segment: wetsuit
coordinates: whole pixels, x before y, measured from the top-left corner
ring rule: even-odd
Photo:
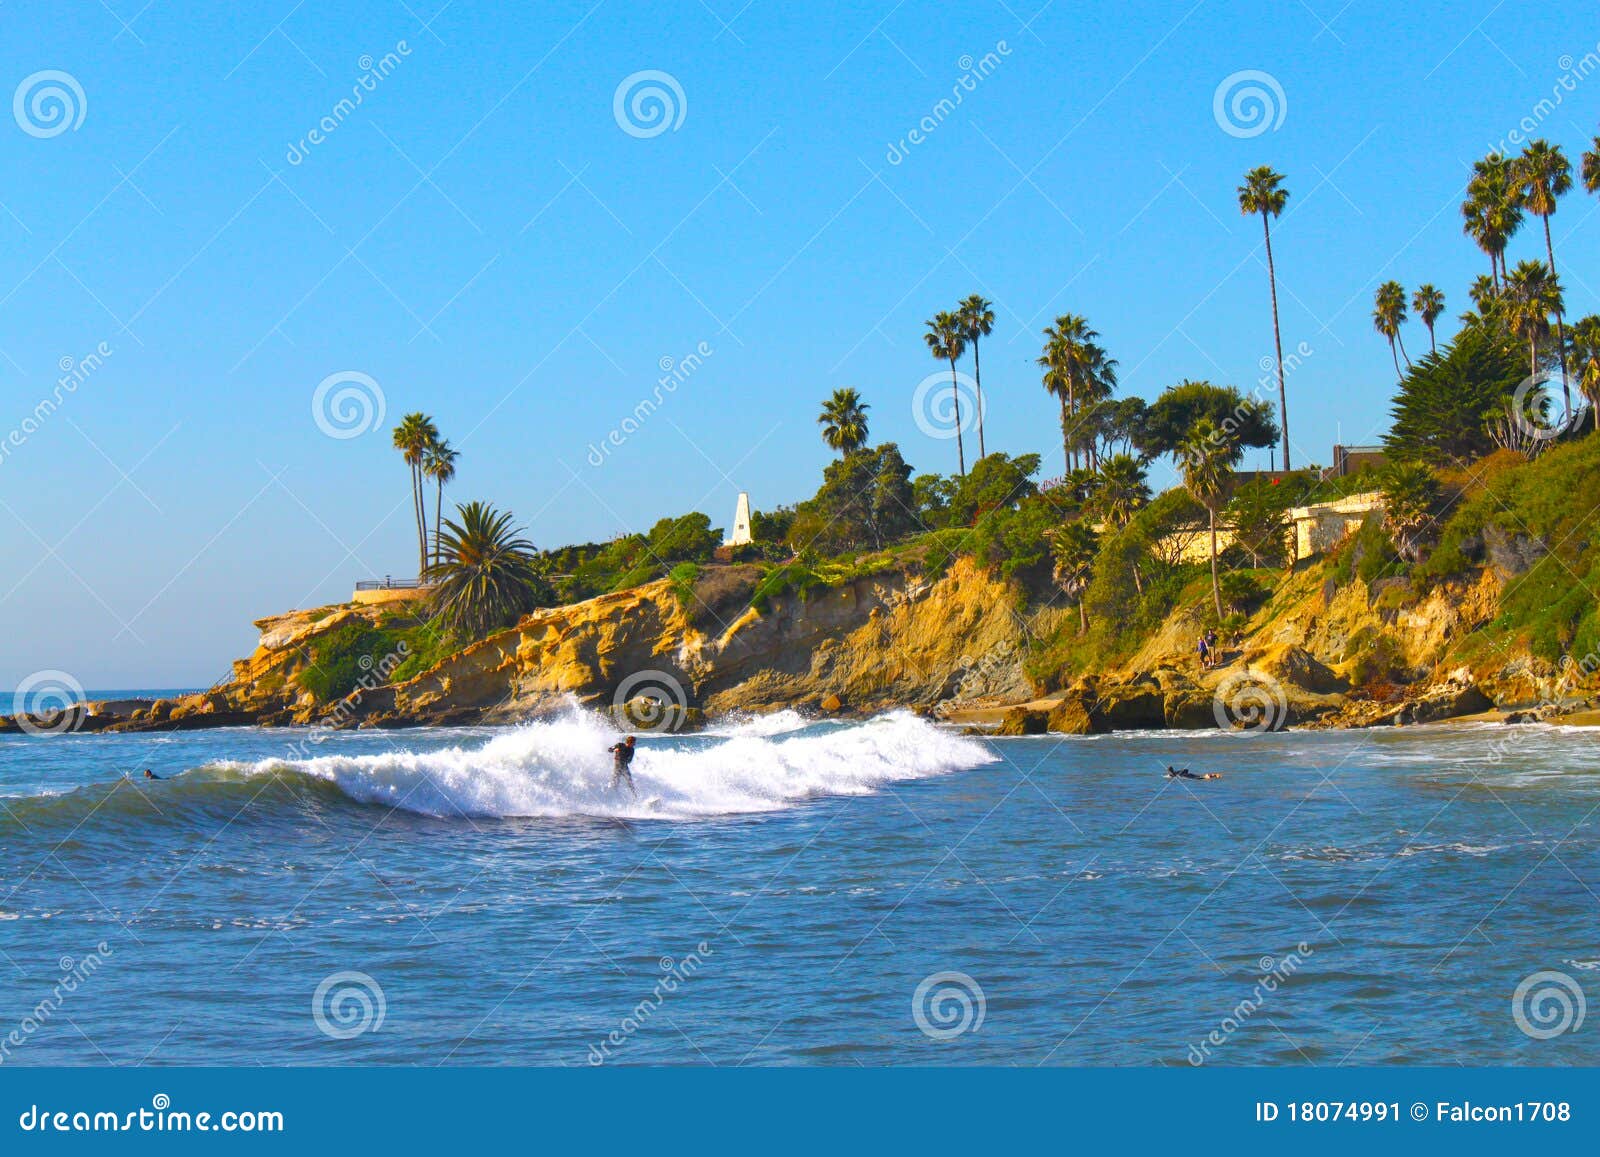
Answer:
[[[613,779],[610,786],[614,791],[621,782],[626,782],[631,793],[636,796],[637,792],[631,776],[630,764],[636,749],[625,742],[620,742],[609,749],[614,759]]]

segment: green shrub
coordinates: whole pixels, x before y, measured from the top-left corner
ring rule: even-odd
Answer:
[[[319,703],[335,702],[350,694],[364,678],[379,683],[387,682],[409,653],[409,645],[398,631],[376,627],[364,622],[348,623],[311,644],[309,665],[297,675],[300,686],[311,692]]]

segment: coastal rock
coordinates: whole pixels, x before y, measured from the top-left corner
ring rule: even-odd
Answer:
[[[1045,711],[1018,705],[1006,711],[996,732],[999,736],[1024,736],[1044,734],[1048,730],[1049,716]]]
[[[1050,710],[1045,723],[1049,732],[1074,735],[1093,735],[1104,728],[1097,728],[1083,695],[1070,695],[1057,702]]]

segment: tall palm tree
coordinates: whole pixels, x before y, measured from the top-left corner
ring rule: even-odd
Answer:
[[[1060,400],[1065,468],[1070,473],[1077,467],[1076,453],[1073,447],[1074,424],[1080,409],[1111,395],[1117,384],[1117,361],[1108,357],[1098,341],[1099,335],[1081,315],[1066,314],[1058,317],[1053,325],[1044,329],[1045,347],[1037,362],[1044,369],[1043,382],[1045,390]]]
[[[431,418],[419,411],[404,416],[392,434],[394,447],[401,452],[410,470],[414,517],[416,521],[419,550],[419,578],[427,567],[427,535],[426,514],[422,491],[422,467],[428,447],[438,441],[438,430]]]
[[[470,638],[510,624],[537,607],[544,593],[544,580],[537,570],[533,546],[513,524],[513,515],[477,501],[457,506],[456,520],[444,520],[439,559],[426,573],[436,585],[432,596],[434,616],[440,624]]]
[[[1593,138],[1593,147],[1582,155],[1581,168],[1581,178],[1587,191],[1592,193],[1600,192],[1600,134]]]
[[[426,448],[422,468],[424,474],[436,482],[436,502],[434,526],[434,561],[438,562],[442,527],[442,492],[445,485],[454,480],[456,473],[456,464],[460,456],[458,451],[451,447],[447,440],[439,440],[432,443]]]
[[[1084,596],[1092,577],[1093,567],[1098,549],[1098,536],[1091,526],[1080,519],[1063,525],[1049,535],[1053,562],[1053,578],[1066,596],[1076,602],[1080,619],[1080,636],[1087,631],[1088,621]]]
[[[1557,275],[1557,267],[1554,259],[1550,220],[1557,208],[1558,199],[1572,189],[1571,165],[1559,146],[1540,139],[1529,143],[1515,164],[1519,194],[1528,211],[1542,218],[1547,248],[1548,266],[1553,278]],[[1561,364],[1565,413],[1570,416],[1572,410],[1571,394],[1564,357]],[[1555,314],[1558,350],[1565,350],[1566,340],[1562,311],[1558,308]]]
[[[1530,378],[1538,375],[1538,349],[1540,341],[1550,334],[1550,317],[1561,309],[1562,295],[1558,282],[1542,261],[1522,261],[1507,275],[1505,292],[1507,317],[1512,332],[1530,343]]]
[[[1285,177],[1264,164],[1249,171],[1237,191],[1241,212],[1246,215],[1259,214],[1263,223],[1271,296],[1281,423],[1283,470],[1290,471],[1290,438],[1288,422],[1274,262],[1270,234],[1270,220],[1279,216],[1285,207],[1290,192],[1281,186]]]
[[[1184,487],[1193,499],[1207,509],[1210,537],[1210,565],[1214,608],[1219,622],[1223,617],[1218,572],[1217,515],[1225,499],[1233,466],[1240,451],[1228,433],[1208,418],[1201,418],[1191,429],[1189,437],[1178,447],[1179,464]]]
[[[1579,390],[1588,401],[1591,408],[1591,423],[1594,430],[1600,433],[1600,316],[1590,315],[1576,322],[1571,333],[1571,348],[1569,363],[1572,374],[1576,377]]]
[[[1375,329],[1388,340],[1398,379],[1402,376],[1396,345],[1398,340],[1401,354],[1404,350],[1400,330],[1407,318],[1405,289],[1398,281],[1391,280],[1380,284],[1376,292],[1373,318]],[[1408,366],[1411,359],[1407,356]]]
[[[1496,153],[1474,163],[1473,174],[1467,186],[1467,199],[1463,202],[1464,230],[1491,259],[1491,271],[1497,285],[1502,283],[1505,270],[1504,254],[1509,241],[1522,226],[1524,215],[1518,179],[1513,161]]]
[[[871,406],[861,401],[858,391],[853,388],[838,389],[824,402],[817,420],[822,427],[822,439],[832,449],[845,456],[867,443],[869,435],[866,412]]]
[[[1412,307],[1429,332],[1430,340],[1430,352],[1437,353],[1435,326],[1436,320],[1444,313],[1446,306],[1444,294],[1430,283],[1425,283],[1418,288],[1413,296]]]
[[[964,337],[971,344],[974,361],[974,378],[978,409],[978,431],[980,451],[980,459],[986,457],[985,434],[984,430],[986,414],[981,384],[981,367],[979,355],[979,341],[992,333],[994,321],[993,303],[974,292],[959,304],[957,312],[962,322]]]
[[[928,332],[923,335],[933,357],[950,362],[959,472],[964,477],[965,473],[959,393],[956,364],[965,351],[965,329],[959,316],[949,311],[939,311],[932,320],[926,322]]]

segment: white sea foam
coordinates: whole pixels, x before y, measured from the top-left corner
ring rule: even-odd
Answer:
[[[268,760],[239,768],[249,775],[272,774],[286,768],[331,783],[352,799],[434,816],[520,817],[604,816],[683,819],[777,810],[812,797],[868,794],[886,785],[975,767],[998,759],[981,743],[942,731],[909,713],[896,712],[867,721],[784,738],[769,734],[774,716],[753,720],[722,735],[642,737],[631,769],[639,797],[610,789],[611,759],[606,749],[619,738],[613,726],[596,716],[576,712],[551,721],[528,724],[476,747],[356,756],[327,756],[301,761]]]

